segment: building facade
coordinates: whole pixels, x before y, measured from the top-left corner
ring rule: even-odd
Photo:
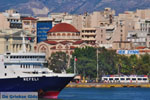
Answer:
[[[37,23],[37,19],[36,19],[32,17],[25,17],[21,19],[22,21],[22,29],[26,31],[29,31],[30,34],[32,34],[36,35],[37,31],[36,33]]]
[[[82,40],[88,44],[93,44],[93,46],[96,42],[96,28],[83,28],[81,32],[81,34]]]
[[[38,18],[37,23],[37,43],[39,43],[39,42],[47,40],[47,33],[52,27],[52,20],[49,18]]]
[[[52,53],[57,52],[61,52],[59,51],[67,53],[69,55],[71,55],[73,52],[75,48],[80,47],[84,47],[87,45],[81,40],[80,33],[76,28],[75,29],[72,25],[65,23],[61,23],[56,25],[52,28],[52,29],[48,31],[48,37],[46,41],[41,42],[37,44],[36,48],[35,48],[37,52],[42,52],[46,53],[47,57],[49,57]]]
[[[27,52],[34,52],[34,47],[33,49],[34,45],[33,40],[35,37],[35,35],[32,35],[28,33],[27,32],[20,29],[8,29],[10,30],[6,29],[8,30],[1,30],[0,33],[0,45],[1,49],[0,50],[0,54],[5,54],[3,53],[9,52],[13,53],[20,52],[22,49],[22,44],[23,46],[22,41],[22,36],[20,35],[24,34],[26,38],[26,48]]]
[[[3,29],[5,30],[6,29],[22,29],[22,22],[20,18],[21,18],[21,15],[16,11],[12,9],[8,10],[4,11],[6,12],[1,12],[0,15],[0,29],[4,30]]]

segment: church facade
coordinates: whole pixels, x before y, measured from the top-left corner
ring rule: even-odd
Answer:
[[[80,32],[74,27],[72,25],[65,23],[61,23],[56,25],[52,28],[52,29],[48,31],[47,35],[48,37],[46,41],[43,41],[37,44],[37,47],[36,45],[35,49],[37,52],[41,52],[46,53],[47,57],[49,57],[52,53],[59,52],[64,52],[69,55],[71,55],[74,51],[75,48],[81,48],[87,46],[87,44],[82,41],[81,38]]]

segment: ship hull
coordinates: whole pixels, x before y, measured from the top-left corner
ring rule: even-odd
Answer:
[[[40,92],[40,97],[53,98],[57,98],[57,97],[59,93],[73,78],[74,77],[27,77],[29,78],[26,77],[22,78],[16,78],[4,79],[0,79],[0,84],[1,82],[0,88],[0,92]]]

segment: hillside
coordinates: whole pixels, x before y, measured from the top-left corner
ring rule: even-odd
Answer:
[[[127,10],[135,11],[137,9],[143,9],[150,8],[150,0],[0,0],[0,11],[4,11],[4,10],[12,8],[17,10],[18,11],[22,13],[28,13],[36,15],[47,15],[48,12],[68,12],[72,14],[76,13],[77,14],[81,14],[85,12],[90,12],[102,10],[106,7],[109,7],[116,10],[116,13],[121,13]]]

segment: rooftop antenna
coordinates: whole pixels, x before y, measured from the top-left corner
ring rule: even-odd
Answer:
[[[22,39],[22,49],[23,53],[26,53],[26,46],[25,43],[26,45],[25,41],[25,37],[22,31],[21,35]]]

